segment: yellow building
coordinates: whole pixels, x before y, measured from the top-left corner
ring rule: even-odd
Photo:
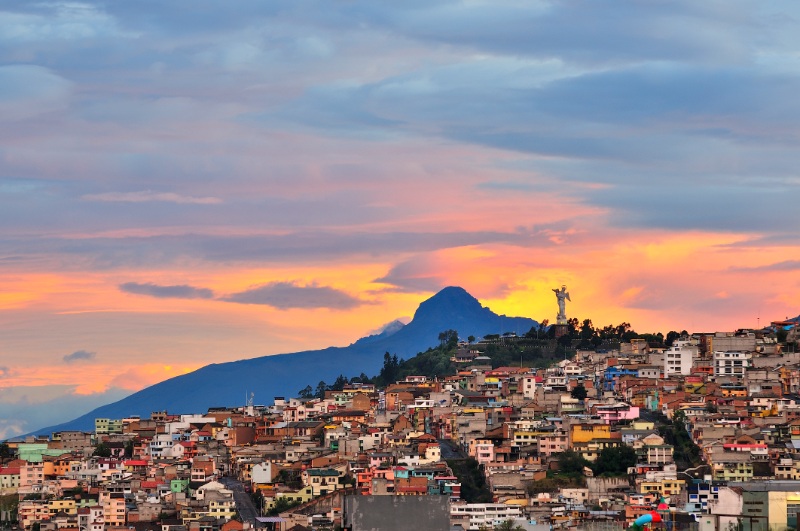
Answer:
[[[581,423],[579,424],[574,424],[570,426],[570,440],[572,444],[579,443],[585,443],[593,440],[594,439],[611,439],[611,430],[610,425],[604,424],[597,424]]]
[[[77,507],[76,503],[74,499],[66,499],[62,500],[51,500],[48,505],[48,508],[52,516],[56,515],[59,512],[63,512],[67,514],[72,516],[77,514]]]
[[[685,484],[685,481],[681,479],[665,479],[658,481],[643,481],[640,485],[639,492],[643,494],[655,494],[659,496],[676,496],[681,492]]]
[[[126,522],[126,508],[124,498],[106,498],[102,501],[103,511],[105,522],[108,526],[124,526]]]
[[[572,450],[579,454],[588,461],[595,462],[599,455],[604,449],[614,447],[621,446],[622,444],[620,439],[597,439],[590,441],[577,443],[572,445]]]
[[[234,499],[223,499],[221,500],[211,500],[209,503],[207,515],[218,518],[223,517],[229,519],[234,517],[237,513]]]
[[[312,486],[307,486],[295,491],[290,491],[275,493],[273,498],[265,498],[265,511],[272,509],[278,499],[282,498],[291,503],[305,503],[313,499],[313,490]]]

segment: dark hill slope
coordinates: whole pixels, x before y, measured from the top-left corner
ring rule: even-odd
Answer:
[[[481,306],[479,302],[462,288],[449,286],[422,303],[409,324],[399,329],[394,328],[383,333],[363,338],[348,347],[331,347],[321,350],[275,355],[205,366],[193,372],[166,380],[135,393],[117,402],[100,407],[78,418],[60,425],[40,429],[33,432],[45,434],[63,430],[94,430],[94,418],[121,418],[137,414],[145,418],[153,411],[166,410],[172,413],[205,412],[210,406],[242,406],[248,393],[254,393],[256,403],[271,403],[274,396],[296,397],[299,390],[310,384],[313,388],[320,380],[332,383],[340,373],[350,378],[363,372],[371,376],[378,373],[382,365],[384,351],[407,358],[437,343],[439,333],[448,329],[456,329],[462,338],[504,332],[525,332],[538,323],[528,318],[500,316]]]

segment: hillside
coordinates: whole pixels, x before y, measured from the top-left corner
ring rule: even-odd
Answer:
[[[148,417],[152,411],[166,410],[172,413],[205,412],[209,407],[243,404],[246,394],[253,392],[257,403],[271,403],[275,396],[297,396],[299,390],[309,384],[321,381],[332,382],[340,374],[350,377],[362,373],[377,374],[382,366],[385,351],[407,358],[438,343],[438,333],[448,329],[456,329],[462,338],[470,335],[481,336],[492,333],[527,331],[538,323],[532,319],[499,315],[482,306],[480,302],[460,287],[447,287],[420,305],[411,322],[402,327],[394,325],[381,333],[361,339],[346,347],[331,347],[320,350],[275,355],[205,366],[193,372],[166,380],[137,392],[117,402],[103,406],[64,424],[37,429],[33,433],[42,434],[65,430],[93,430],[95,418],[121,418],[132,415]]]

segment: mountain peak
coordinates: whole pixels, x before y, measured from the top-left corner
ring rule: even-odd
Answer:
[[[407,324],[398,319],[396,319],[391,322],[387,324],[382,328],[380,333],[386,337],[387,337],[401,330]]]
[[[444,288],[434,295],[420,304],[414,315],[414,320],[421,319],[425,319],[431,316],[438,316],[454,312],[459,313],[468,313],[479,312],[485,310],[478,300],[461,287],[454,286]]]

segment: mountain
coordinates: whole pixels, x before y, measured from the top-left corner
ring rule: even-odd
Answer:
[[[385,351],[406,359],[438,343],[438,333],[454,328],[462,338],[507,332],[526,332],[538,323],[532,319],[497,315],[460,287],[447,287],[420,305],[411,321],[406,325],[392,323],[381,332],[361,339],[346,347],[330,347],[326,349],[268,356],[206,366],[190,373],[172,378],[144,389],[114,403],[103,406],[65,424],[39,429],[33,433],[42,434],[66,430],[94,430],[94,418],[122,418],[132,415],[140,415],[145,419],[154,411],[166,410],[172,413],[205,412],[209,407],[242,405],[247,394],[253,392],[257,403],[271,403],[275,396],[293,397],[308,384],[314,387],[321,381],[332,383],[340,373],[350,377],[365,373],[371,377],[381,370]]]

